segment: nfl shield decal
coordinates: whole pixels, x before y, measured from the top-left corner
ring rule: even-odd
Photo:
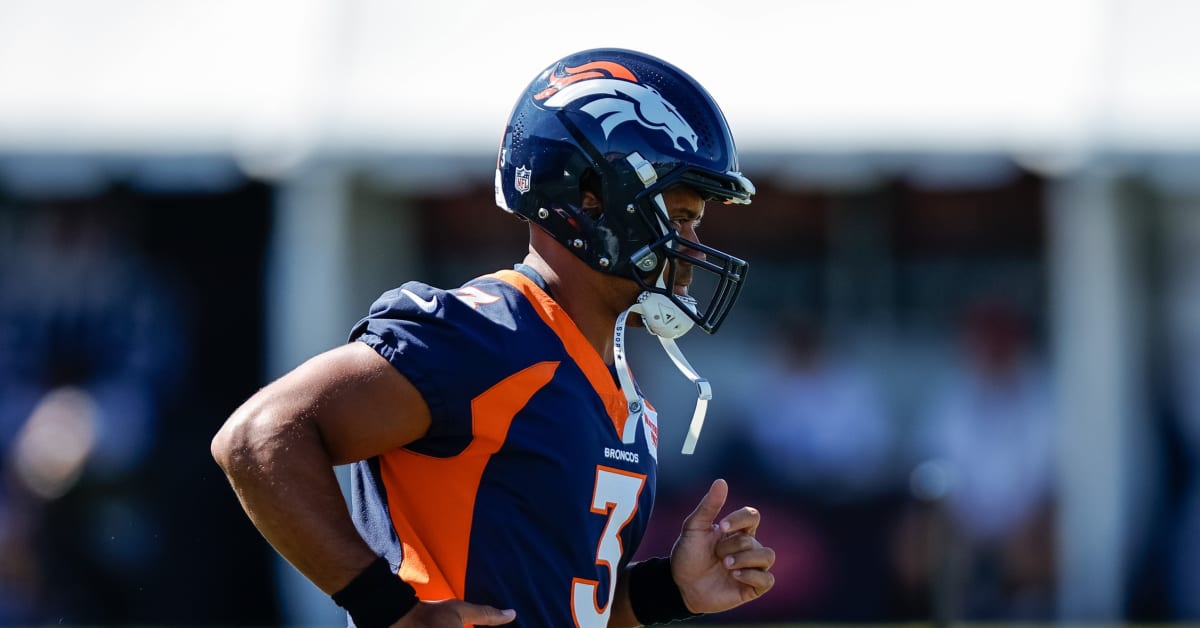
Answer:
[[[524,167],[517,167],[515,174],[515,187],[517,191],[523,194],[530,190],[531,169]]]

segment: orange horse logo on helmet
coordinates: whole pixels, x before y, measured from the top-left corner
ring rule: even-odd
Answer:
[[[671,137],[675,148],[681,151],[697,152],[698,148],[697,134],[678,112],[676,108],[652,87],[642,84],[630,70],[618,63],[598,61],[564,69],[566,73],[561,75],[556,70],[550,73],[547,87],[535,95],[534,99],[551,108],[563,108],[580,99],[596,97],[578,108],[598,120],[607,139],[618,125],[635,121],[647,129],[662,131]]]

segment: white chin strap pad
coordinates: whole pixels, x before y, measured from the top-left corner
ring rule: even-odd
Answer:
[[[708,381],[697,373],[683,355],[674,340],[691,329],[693,325],[692,319],[685,314],[665,295],[646,292],[639,297],[638,303],[618,316],[614,337],[614,358],[619,380],[630,412],[623,437],[624,443],[633,443],[636,436],[636,429],[644,408],[634,386],[624,350],[624,336],[628,314],[633,313],[641,315],[649,331],[659,338],[660,343],[677,368],[698,387],[698,399],[682,450],[683,454],[693,454],[705,419],[708,402],[712,397],[711,387]]]
[[[640,313],[646,327],[650,333],[661,338],[670,339],[678,338],[690,331],[694,325],[693,319],[680,309],[676,303],[663,294],[644,292],[639,296],[635,311]],[[694,301],[687,297],[681,297],[688,306],[694,311]]]

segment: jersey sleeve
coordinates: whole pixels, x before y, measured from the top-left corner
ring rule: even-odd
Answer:
[[[350,335],[350,340],[364,342],[373,348],[416,387],[429,407],[432,423],[428,435],[409,446],[413,450],[435,456],[449,456],[461,452],[472,440],[470,401],[513,371],[514,355],[505,348],[504,325],[468,306],[450,292],[416,282],[409,282],[380,296],[372,306],[368,315],[357,323]]]

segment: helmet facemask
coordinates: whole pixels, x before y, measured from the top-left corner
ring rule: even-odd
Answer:
[[[730,194],[722,184],[700,174],[679,169],[659,178],[652,170],[642,167],[648,186],[633,195],[630,202],[621,204],[619,194],[629,199],[629,191],[604,189],[605,216],[601,219],[615,227],[614,231],[624,234],[619,261],[610,272],[633,277],[645,292],[661,295],[708,333],[715,333],[737,300],[744,282],[748,266],[745,261],[717,249],[683,237],[672,223],[661,193],[676,185],[687,185],[708,200],[720,199],[736,203],[739,196]],[[691,265],[692,281],[687,295],[677,294],[674,289],[680,264]],[[635,152],[623,161],[637,163],[641,157]],[[628,181],[628,177],[618,177],[618,181]]]

